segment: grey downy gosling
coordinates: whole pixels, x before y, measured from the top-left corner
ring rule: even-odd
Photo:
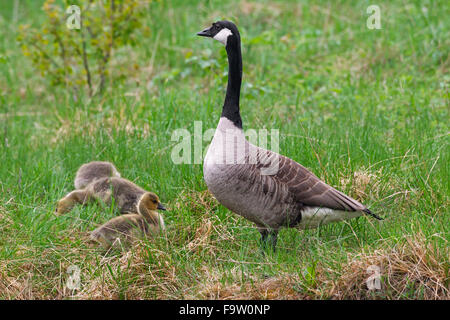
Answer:
[[[90,233],[90,238],[91,242],[96,242],[102,245],[104,249],[108,249],[111,247],[120,248],[126,247],[135,240],[140,238],[157,234],[166,229],[162,215],[155,210],[164,208],[157,195],[151,192],[147,192],[142,197],[137,208],[138,213],[134,214],[128,214],[116,217],[113,218]]]
[[[111,206],[114,199],[114,205],[120,210],[121,214],[134,213],[138,213],[138,209],[144,196],[145,195],[150,193],[127,179],[115,177],[110,177],[108,178],[102,178],[95,180],[89,184],[83,189],[73,191],[57,202],[56,214],[60,215],[68,212],[77,204],[85,204],[92,201],[96,201]],[[164,206],[159,204],[157,209],[165,210]]]
[[[93,161],[88,163],[83,164],[78,170],[76,174],[75,181],[74,180],[75,189],[82,189],[86,187],[90,183],[101,178],[114,177],[121,177],[121,175],[113,164],[109,162],[99,161]]]
[[[271,246],[275,249],[278,231],[283,227],[294,227],[300,229],[316,228],[321,225],[353,218],[366,214],[382,221],[364,205],[323,182],[310,171],[295,161],[279,154],[256,146],[246,140],[242,127],[242,120],[240,114],[240,92],[242,77],[242,63],[240,34],[237,28],[232,22],[224,20],[213,23],[212,26],[198,33],[199,36],[212,38],[220,42],[225,46],[229,65],[227,90],[221,116],[214,135],[204,160],[203,169],[204,179],[210,191],[220,203],[232,211],[255,223],[261,235],[262,247],[266,247],[269,237]]]

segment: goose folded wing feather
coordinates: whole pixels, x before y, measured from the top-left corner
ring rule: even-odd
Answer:
[[[367,208],[357,201],[349,197],[332,187],[328,185],[303,166],[293,160],[279,154],[279,167],[269,179],[273,179],[276,184],[284,184],[286,188],[296,201],[306,206],[317,207],[323,207],[336,210],[355,211],[360,211]]]

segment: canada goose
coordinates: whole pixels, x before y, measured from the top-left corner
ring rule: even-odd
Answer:
[[[90,233],[90,239],[91,241],[100,243],[106,250],[113,246],[118,248],[122,245],[126,246],[135,239],[144,236],[153,235],[165,230],[165,226],[163,218],[156,210],[161,208],[162,206],[157,195],[151,192],[143,194],[137,207],[138,213],[134,214],[128,214],[116,217],[113,218]]]
[[[56,212],[59,215],[69,212],[76,204],[84,204],[94,200],[102,202],[108,205],[112,204],[113,198],[115,206],[119,208],[122,214],[131,213],[138,213],[138,208],[143,198],[143,195],[148,194],[148,192],[127,179],[115,177],[111,177],[109,178],[102,178],[95,180],[89,184],[84,189],[72,191],[58,202]],[[164,206],[159,204],[157,209],[165,210]]]
[[[74,180],[75,189],[82,189],[86,187],[90,183],[97,179],[111,177],[119,177],[120,179],[120,174],[112,163],[108,162],[98,161],[93,161],[82,165],[78,170],[76,174],[75,181]]]
[[[367,214],[381,220],[381,218],[374,214],[362,204],[323,182],[311,172],[293,160],[278,154],[253,145],[246,140],[242,127],[239,102],[242,76],[242,61],[240,35],[238,29],[232,22],[224,20],[213,23],[211,27],[196,34],[200,36],[213,38],[225,45],[229,65],[227,90],[220,120],[204,160],[204,179],[210,191],[220,203],[232,211],[255,223],[261,234],[261,241],[264,248],[270,235],[272,245],[275,250],[278,231],[283,227],[295,227],[301,229],[313,228],[333,222],[349,219]]]

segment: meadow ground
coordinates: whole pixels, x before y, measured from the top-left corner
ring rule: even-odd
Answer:
[[[121,48],[112,59],[113,70],[128,70],[125,80],[112,83],[102,97],[74,99],[64,88],[54,87],[34,69],[16,42],[18,24],[39,25],[43,18],[42,1],[21,0],[15,15],[13,1],[1,0],[0,13],[0,299],[178,299],[182,298],[203,299],[347,299],[364,298],[399,299],[449,299],[449,87],[450,9],[448,1],[380,1],[382,30],[371,30],[366,27],[368,1],[157,1],[150,5],[145,22],[152,32],[132,46]],[[278,251],[261,256],[258,245],[259,234],[251,224],[218,204],[206,190],[201,164],[174,164],[171,159],[173,131],[182,127],[193,133],[194,121],[202,121],[203,130],[216,127],[225,91],[227,65],[225,52],[219,43],[196,37],[195,33],[222,17],[237,22],[243,41],[244,74],[241,109],[245,128],[279,129],[281,153],[303,164],[326,182],[360,200],[386,219],[381,222],[365,217],[308,231],[284,230],[280,233]],[[105,210],[99,205],[80,206],[61,218],[54,215],[55,202],[72,189],[75,171],[83,163],[96,159],[112,161],[124,176],[158,195],[170,210],[164,213],[168,231],[155,240],[138,242],[129,252],[105,252],[87,245],[87,233],[116,214],[113,210]],[[66,287],[72,265],[80,269],[80,289]],[[368,291],[366,280],[379,270],[381,289]]]

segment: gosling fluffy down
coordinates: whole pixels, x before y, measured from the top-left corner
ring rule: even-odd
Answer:
[[[116,217],[107,222],[90,233],[90,240],[101,244],[105,250],[111,247],[122,249],[127,247],[134,241],[139,238],[152,236],[165,230],[165,225],[162,215],[155,210],[163,208],[158,197],[155,193],[148,192],[143,195],[139,201],[137,208],[139,213],[135,214],[128,214]]]
[[[113,164],[109,162],[97,161],[93,161],[82,165],[78,170],[76,174],[74,185],[75,185],[75,189],[82,189],[86,187],[90,183],[101,178],[116,177],[121,177],[121,175]]]
[[[122,214],[133,213],[138,213],[138,204],[143,195],[148,192],[127,179],[115,177],[108,178],[102,178],[94,181],[87,185],[84,189],[72,191],[58,202],[56,212],[59,215],[69,212],[76,204],[84,204],[88,202],[95,201],[111,206],[114,199],[114,205],[119,209]],[[157,209],[165,209],[162,205]]]

